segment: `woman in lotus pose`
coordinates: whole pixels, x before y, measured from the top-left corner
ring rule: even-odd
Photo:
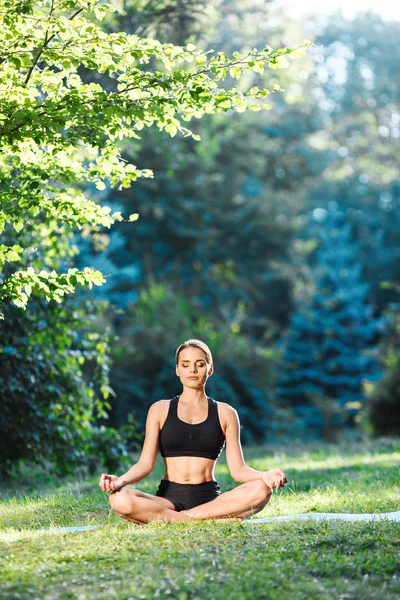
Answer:
[[[181,395],[168,400],[160,400],[150,406],[146,422],[146,433],[140,460],[120,477],[102,474],[99,483],[102,490],[111,492],[109,499],[110,505],[119,516],[139,524],[161,519],[168,522],[198,519],[243,518],[261,511],[269,501],[273,488],[278,489],[287,482],[285,474],[279,468],[262,472],[249,467],[245,464],[240,443],[240,425],[236,410],[226,403],[217,402],[205,394],[205,386],[208,378],[213,372],[212,355],[207,345],[200,340],[190,339],[179,346],[176,352],[176,375],[180,378],[183,388]],[[164,461],[165,474],[155,495],[124,487],[143,479],[152,473],[159,448]],[[233,479],[243,484],[223,494],[214,476],[215,464],[226,442],[226,461]]]

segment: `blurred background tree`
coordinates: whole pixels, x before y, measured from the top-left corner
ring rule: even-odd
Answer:
[[[242,414],[252,411],[252,399],[261,391],[269,424],[278,422],[273,410],[284,410],[286,417],[280,434],[311,430],[310,405],[298,398],[296,410],[288,397],[278,397],[277,382],[292,379],[293,373],[281,355],[289,322],[297,319],[298,301],[304,301],[301,317],[306,330],[319,312],[311,300],[316,288],[326,285],[318,276],[326,267],[326,254],[316,252],[314,241],[327,236],[331,226],[320,214],[343,213],[343,237],[350,226],[356,250],[351,269],[361,279],[354,290],[349,282],[347,293],[338,274],[336,291],[351,310],[352,296],[358,291],[360,326],[347,353],[358,349],[351,368],[357,368],[351,400],[348,385],[338,377],[332,386],[314,380],[315,434],[330,436],[333,429],[355,424],[359,407],[366,399],[361,382],[380,375],[384,365],[371,366],[376,359],[358,356],[385,338],[381,315],[394,298],[390,289],[380,287],[381,280],[398,277],[398,178],[395,170],[399,88],[393,72],[399,23],[386,23],[371,13],[348,21],[337,15],[325,20],[324,26],[309,26],[319,47],[288,70],[277,72],[273,80],[287,91],[274,99],[272,112],[211,115],[195,124],[203,143],[181,138],[166,140],[162,135],[142,137],[140,144],[130,145],[126,151],[154,165],[155,179],[137,182],[134,189],[110,196],[108,200],[117,211],[123,207],[141,214],[133,237],[125,234],[124,224],[117,224],[106,241],[109,246],[91,260],[110,275],[107,287],[95,291],[119,307],[114,323],[116,334],[123,332],[123,350],[114,342],[112,380],[117,396],[113,401],[115,425],[122,422],[130,407],[137,407],[142,423],[149,404],[157,398],[176,394],[175,376],[167,357],[179,342],[169,317],[159,319],[165,342],[156,345],[165,349],[151,375],[135,355],[134,331],[141,334],[140,346],[151,365],[155,347],[149,327],[134,318],[144,298],[141,292],[161,283],[187,301],[192,319],[191,337],[198,317],[206,318],[210,333],[222,327],[235,333],[236,344],[246,338],[264,360],[265,379],[252,370],[237,399],[230,387],[231,375],[217,368],[211,381],[218,385],[218,398],[235,404]],[[209,4],[207,27],[188,26],[186,41],[227,52],[282,41],[293,44],[304,37],[304,24],[292,20],[272,3],[220,1]],[[172,21],[161,23],[153,21],[148,26],[152,34],[180,39]],[[264,86],[265,74],[249,73],[243,85]],[[127,10],[133,26],[146,27],[141,13]],[[370,334],[363,326],[367,317],[361,306],[364,302],[370,305]],[[314,354],[319,350],[318,335],[308,341]],[[273,426],[264,429],[265,439],[276,433]],[[131,332],[132,352],[128,352],[127,331]],[[346,415],[342,411],[343,404],[353,401]],[[331,315],[327,298],[324,317]],[[205,330],[204,337],[212,346],[212,338]],[[254,428],[250,437],[260,439]],[[312,384],[305,378],[304,389]],[[375,102],[382,108],[375,112]]]
[[[310,301],[300,303],[298,310],[293,313],[288,331],[279,344],[284,348],[279,368],[282,377],[276,384],[281,403],[294,406],[295,413],[303,418],[296,422],[301,434],[331,437],[347,423],[354,425],[365,398],[362,385],[365,380],[378,381],[382,375],[378,362],[377,343],[385,329],[386,321],[383,317],[377,318],[372,308],[366,301],[370,285],[361,281],[361,265],[359,261],[359,243],[354,243],[351,227],[332,201],[330,210],[319,209],[320,230],[319,243],[312,256],[315,288]]]

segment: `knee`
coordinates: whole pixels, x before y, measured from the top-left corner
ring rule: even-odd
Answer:
[[[257,504],[267,504],[272,494],[272,490],[264,481],[260,480],[256,480],[252,482],[252,491],[254,495],[254,499],[253,501]]]
[[[122,489],[109,495],[108,500],[112,508],[117,512],[121,514],[126,514],[130,512],[132,501],[131,496],[128,490]]]

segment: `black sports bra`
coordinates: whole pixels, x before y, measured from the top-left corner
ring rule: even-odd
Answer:
[[[178,418],[177,411],[179,396],[176,396],[170,400],[167,418],[159,434],[159,440],[160,452],[162,457],[194,456],[208,458],[215,460],[218,458],[225,444],[225,437],[219,421],[217,402],[208,396],[208,415],[205,421],[195,424],[190,424],[183,421]]]

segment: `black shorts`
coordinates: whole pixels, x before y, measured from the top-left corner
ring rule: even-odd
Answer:
[[[217,481],[209,481],[199,484],[182,484],[162,479],[159,485],[156,495],[167,498],[174,504],[176,511],[187,510],[199,505],[213,500],[218,497],[221,493],[220,487]]]

